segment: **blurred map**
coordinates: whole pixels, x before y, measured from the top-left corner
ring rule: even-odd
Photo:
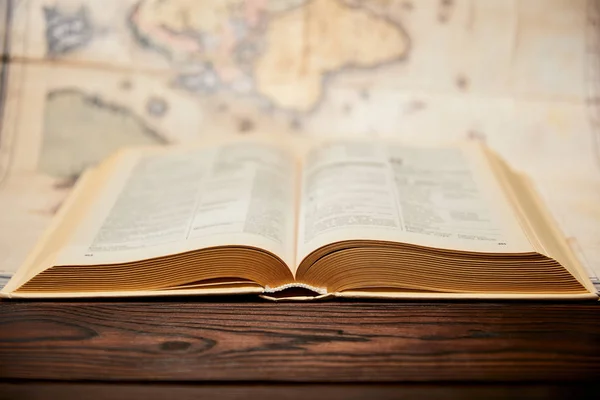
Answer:
[[[123,145],[184,143],[212,135],[243,135],[269,131],[284,135],[398,136],[409,142],[435,142],[463,139],[484,141],[506,158],[512,166],[532,176],[572,246],[596,283],[600,281],[600,1],[589,0],[180,0],[3,0],[0,4],[0,50],[3,56],[0,74],[0,284],[19,266],[81,173]]]

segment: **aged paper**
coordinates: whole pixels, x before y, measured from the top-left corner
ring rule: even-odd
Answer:
[[[410,146],[390,142],[385,144],[338,140],[316,146],[308,155],[303,167],[302,198],[299,216],[297,264],[312,251],[327,244],[345,240],[378,240],[400,242],[453,250],[509,253],[530,252],[535,250],[524,234],[503,192],[475,144],[459,146],[438,146],[434,148]]]
[[[267,250],[280,258],[287,264],[293,264],[295,240],[296,159],[282,148],[250,141],[203,148],[132,151],[123,153],[111,168],[111,178],[101,189],[101,193],[89,208],[85,218],[62,250],[55,263],[59,265],[90,265],[127,262],[180,253],[212,246],[244,245]]]
[[[252,134],[263,131],[299,135],[393,136],[404,141],[433,143],[459,139],[485,141],[514,167],[531,175],[573,247],[597,283],[600,275],[600,208],[599,109],[600,85],[600,4],[593,0],[456,1],[260,0],[195,1],[183,0],[4,0],[0,5],[0,49],[5,57],[0,72],[0,226],[20,227],[0,232],[0,276],[10,275],[22,261],[80,173],[121,146],[188,142],[211,135]]]

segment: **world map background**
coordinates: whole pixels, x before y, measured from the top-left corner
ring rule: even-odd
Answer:
[[[158,1],[29,0],[4,2],[0,11],[3,64],[1,78],[2,129],[0,133],[0,224],[27,227],[25,237],[17,240],[11,233],[0,235],[0,250],[6,275],[20,262],[80,174],[118,148],[126,145],[179,143],[198,140],[206,136],[268,132],[287,135],[397,136],[409,142],[436,142],[461,139],[485,141],[517,168],[532,176],[575,249],[593,274],[600,260],[598,196],[600,192],[598,137],[599,7],[596,1],[525,0],[521,1],[296,0]]]

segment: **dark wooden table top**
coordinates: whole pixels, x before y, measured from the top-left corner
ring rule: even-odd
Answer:
[[[58,302],[0,301],[0,397],[52,398],[69,395],[94,394],[102,398],[115,397],[117,392],[128,398],[178,394],[181,398],[218,394],[222,398],[255,397],[304,398],[324,395],[329,398],[396,397],[400,394],[425,398],[441,394],[448,397],[530,394],[534,396],[555,397],[582,390],[600,377],[600,303],[487,302],[361,302],[339,301],[295,303],[273,303],[249,297],[225,298],[180,298],[173,300]]]

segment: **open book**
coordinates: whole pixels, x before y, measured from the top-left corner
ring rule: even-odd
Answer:
[[[226,294],[256,293],[271,298],[358,297],[399,298],[473,298],[572,299],[596,298],[594,288],[527,180],[514,172],[481,144],[467,143],[431,147],[406,145],[395,142],[334,139],[312,143],[260,137],[207,143],[198,146],[133,148],[121,151],[84,175],[48,231],[1,293],[3,297],[24,298]]]

